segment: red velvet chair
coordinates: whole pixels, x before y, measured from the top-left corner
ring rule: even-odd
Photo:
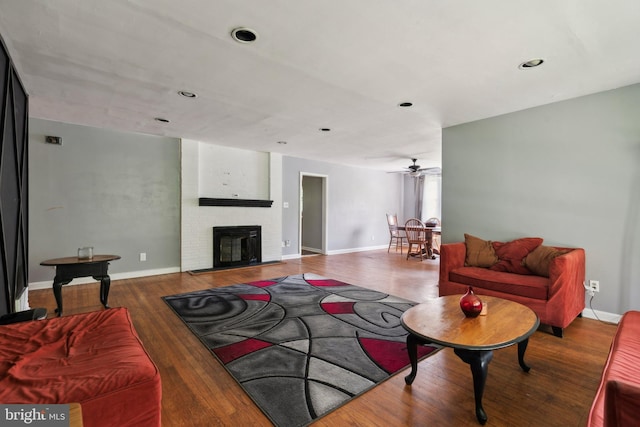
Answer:
[[[640,311],[628,311],[621,318],[611,345],[608,358],[605,364],[598,389],[594,398],[587,423],[587,427],[614,427],[637,426],[640,410]]]
[[[161,427],[161,382],[158,370],[144,348],[133,326],[129,313],[126,308],[114,308],[106,310],[36,321],[30,321],[0,326],[0,402],[7,404],[57,404],[80,403],[82,407],[83,426],[88,427],[110,427],[115,426]]]

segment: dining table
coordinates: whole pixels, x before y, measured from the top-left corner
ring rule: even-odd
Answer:
[[[426,231],[428,236],[429,236],[427,240],[428,244],[427,249],[427,253],[426,255],[430,258],[435,259],[433,248],[433,235],[441,235],[441,226],[425,226]],[[406,231],[404,225],[398,225],[396,230],[402,231]],[[419,252],[418,254],[413,254],[410,256],[419,256]]]

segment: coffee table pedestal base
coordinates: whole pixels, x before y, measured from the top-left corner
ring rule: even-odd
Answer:
[[[488,371],[488,366],[493,357],[493,350],[470,350],[454,348],[454,353],[464,362],[470,365],[474,387],[475,406],[476,416],[480,424],[484,425],[488,418],[482,406],[482,399]],[[422,339],[410,333],[407,337],[407,345],[408,353],[411,365],[411,373],[405,377],[405,382],[408,386],[412,384],[417,374],[417,345],[423,345],[432,344],[432,342]],[[524,361],[524,356],[528,343],[528,338],[518,343],[518,358],[519,364],[524,372],[529,372],[530,368]]]

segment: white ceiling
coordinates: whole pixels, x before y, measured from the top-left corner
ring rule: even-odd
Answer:
[[[441,128],[640,82],[640,0],[268,0],[0,0],[0,30],[30,96],[30,116],[104,128],[206,141],[229,146],[386,170],[397,170],[410,164],[409,158],[416,156],[421,167],[441,166]],[[230,37],[231,29],[248,26],[259,34],[253,44],[240,44]],[[546,63],[535,69],[519,70],[519,63],[541,57]],[[178,96],[180,89],[197,93],[196,100]],[[408,109],[397,106],[406,100],[415,104]],[[168,118],[168,125],[154,121],[155,117]]]

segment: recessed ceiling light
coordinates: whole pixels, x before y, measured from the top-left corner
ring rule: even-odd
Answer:
[[[178,91],[178,94],[181,96],[188,98],[196,98],[197,96],[197,94],[192,92],[186,91]]]
[[[171,121],[165,118],[157,117],[153,119],[155,120],[155,121],[163,123],[168,123]]]
[[[401,107],[411,107],[413,104],[410,102],[403,102],[398,105]]]
[[[534,59],[527,61],[520,64],[519,67],[521,69],[525,69],[534,68],[539,66],[545,61],[542,59]]]
[[[244,27],[240,27],[232,30],[231,34],[232,38],[238,42],[243,43],[250,43],[254,42],[257,38],[257,33],[253,30]]]
[[[320,128],[319,130],[323,132],[328,132],[332,129],[328,128]]]

